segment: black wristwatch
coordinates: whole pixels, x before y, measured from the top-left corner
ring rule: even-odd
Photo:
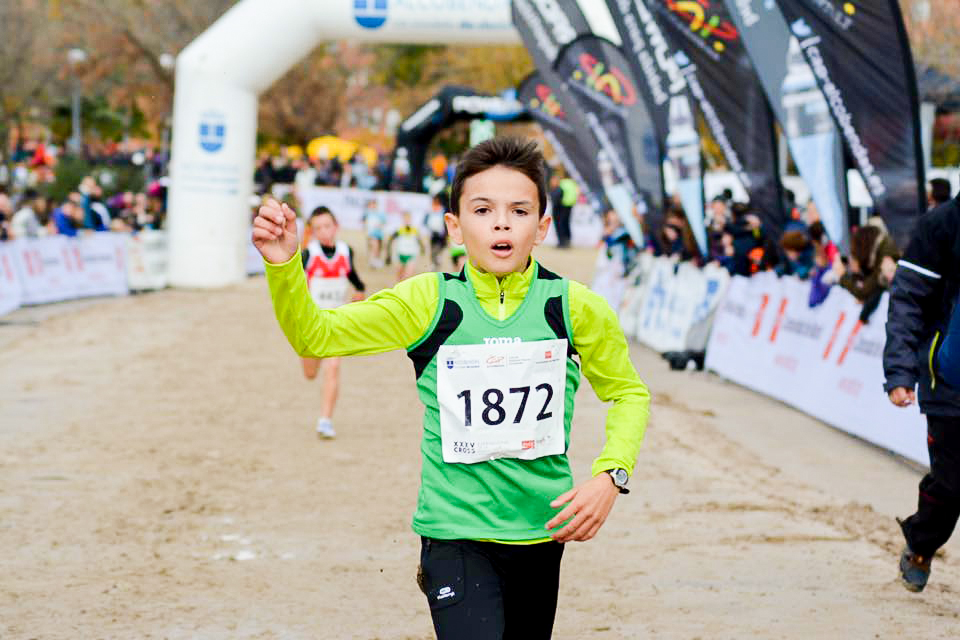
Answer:
[[[606,470],[605,473],[609,474],[614,484],[621,494],[629,494],[629,489],[625,488],[629,480],[629,476],[626,470],[621,468]]]

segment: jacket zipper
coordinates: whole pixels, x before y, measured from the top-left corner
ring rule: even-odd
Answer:
[[[499,297],[500,303],[498,316],[500,321],[505,320],[505,303],[504,305],[505,297],[505,291],[501,286],[499,293]]]

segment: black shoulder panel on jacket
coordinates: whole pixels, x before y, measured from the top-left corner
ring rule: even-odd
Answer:
[[[407,355],[413,362],[417,380],[421,375],[429,363],[437,353],[440,347],[446,340],[459,326],[463,319],[463,312],[459,305],[450,299],[445,299],[440,318],[431,335],[415,348],[409,351]]]
[[[567,356],[571,357],[578,354],[573,345],[573,341],[567,330],[563,317],[562,297],[558,296],[548,298],[544,309],[545,319],[547,323],[554,332],[557,338],[562,339],[567,339],[568,343],[568,349]]]
[[[458,280],[466,283],[466,278],[465,271],[461,270],[458,274],[444,273],[442,274],[445,280],[445,281]]]
[[[547,269],[540,264],[538,267],[538,279],[547,280],[557,280],[562,278],[555,273]]]

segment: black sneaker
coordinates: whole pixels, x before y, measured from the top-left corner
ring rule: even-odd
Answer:
[[[905,588],[913,592],[920,592],[925,588],[930,574],[931,566],[931,558],[918,555],[912,552],[908,546],[905,546],[901,556],[899,568],[901,579]]]

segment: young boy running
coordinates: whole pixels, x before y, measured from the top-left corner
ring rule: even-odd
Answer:
[[[321,309],[333,309],[346,303],[350,284],[355,290],[352,300],[363,300],[364,285],[355,271],[352,250],[345,242],[337,240],[338,224],[334,215],[326,206],[320,206],[313,211],[308,221],[308,228],[311,238],[302,254],[302,261],[310,294],[317,307]],[[315,379],[321,362],[324,370],[321,413],[315,429],[320,438],[334,438],[336,434],[332,422],[333,409],[337,398],[339,383],[339,357],[321,359],[306,356],[302,360],[304,376],[310,380]]]
[[[388,255],[397,260],[397,282],[403,281],[413,275],[416,261],[423,249],[422,243],[418,229],[412,225],[412,219],[409,212],[404,212],[402,216],[402,224],[392,235],[388,244]]]
[[[387,222],[386,216],[379,208],[377,199],[371,198],[366,203],[362,218],[367,238],[368,260],[370,267],[379,268],[384,266],[383,248],[384,238],[384,232]]]
[[[424,404],[421,486],[412,529],[422,537],[418,584],[426,596],[439,639],[550,638],[556,609],[561,558],[565,542],[590,540],[597,534],[632,471],[644,433],[649,411],[649,392],[629,361],[627,345],[615,314],[598,295],[541,267],[530,255],[543,240],[551,221],[545,214],[544,161],[534,142],[498,137],[477,145],[462,158],[452,187],[451,212],[445,217],[451,238],[466,245],[469,262],[459,274],[421,274],[358,303],[327,311],[312,309],[298,264],[294,211],[272,203],[262,207],[254,225],[253,240],[266,261],[268,282],[278,320],[293,348],[302,355],[322,357],[378,353],[403,348],[413,362],[420,399]],[[579,385],[581,369],[602,401],[614,401],[606,420],[606,444],[592,467],[592,478],[575,487],[567,456],[575,390]]]

